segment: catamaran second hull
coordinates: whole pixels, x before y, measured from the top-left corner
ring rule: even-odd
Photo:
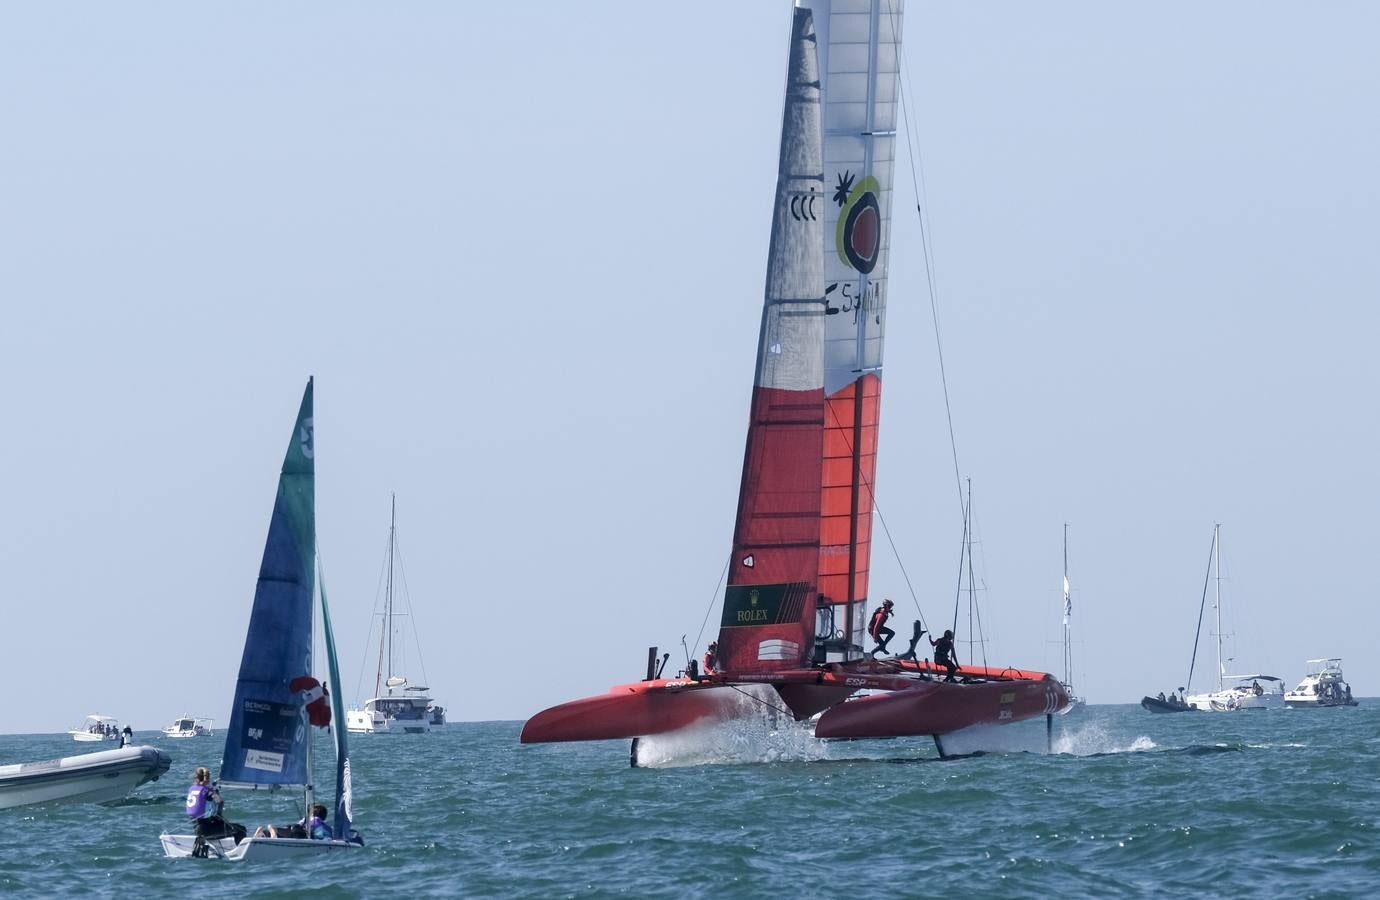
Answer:
[[[971,683],[934,681],[922,682],[910,688],[856,698],[825,711],[816,724],[815,735],[821,738],[879,738],[946,734],[976,725],[1001,725],[1058,712],[1069,705],[1067,694],[1057,680],[1051,677],[1040,680],[995,681]]]
[[[1059,681],[1043,673],[1009,669],[969,669],[970,682],[937,681],[932,663],[869,662],[761,674],[717,675],[697,681],[689,679],[658,679],[617,686],[606,694],[561,704],[538,713],[523,726],[521,742],[532,743],[630,738],[672,732],[703,721],[725,722],[760,714],[766,702],[752,692],[764,685],[774,688],[781,705],[767,703],[767,708],[786,712],[799,721],[823,712],[814,732],[820,737],[878,737],[943,734],[973,725],[1009,723],[1060,710],[1070,702]],[[859,690],[882,691],[872,698],[843,702]]]

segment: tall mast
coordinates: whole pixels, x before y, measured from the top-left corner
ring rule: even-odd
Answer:
[[[1217,641],[1217,659],[1218,691],[1223,690],[1224,684],[1223,680],[1222,637],[1220,606],[1221,595],[1220,588],[1221,579],[1220,570],[1220,523],[1214,523],[1214,563],[1216,586],[1215,608]]]
[[[1071,605],[1071,599],[1069,591],[1067,541],[1068,523],[1064,523],[1063,542],[1063,588],[1064,610],[1063,622],[1064,628],[1064,686],[1071,688],[1072,684],[1071,669],[1070,619]]]
[[[388,674],[391,679],[394,673],[392,654],[393,632],[393,588],[395,533],[395,518],[396,498],[395,494],[390,494],[390,534],[388,556],[388,568],[386,592],[386,605],[385,626],[387,633]]]

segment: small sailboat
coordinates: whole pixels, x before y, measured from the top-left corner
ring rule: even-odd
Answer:
[[[769,707],[813,724],[817,737],[848,738],[923,735],[941,736],[977,724],[1003,724],[1057,712],[1069,703],[1059,680],[1038,671],[968,665],[959,680],[940,680],[946,669],[915,658],[874,659],[865,650],[880,395],[902,12],[902,0],[857,0],[848,4],[797,0],[792,26],[773,221],[740,493],[714,668],[702,673],[693,659],[680,676],[666,678],[652,651],[645,680],[543,710],[526,721],[520,736],[523,743],[632,738],[674,731],[699,722],[734,720]],[[860,690],[876,693],[850,701]]]
[[[120,741],[121,731],[117,718],[96,713],[89,715],[78,725],[67,732],[74,740],[80,742]]]
[[[161,731],[167,738],[180,739],[214,735],[214,720],[206,717],[196,717],[189,715],[184,715],[179,717]]]
[[[1061,682],[1069,698],[1069,704],[1060,710],[1061,714],[1066,714],[1086,701],[1076,694],[1073,683],[1073,672],[1071,652],[1071,627],[1072,605],[1068,568],[1068,523],[1064,523],[1063,553],[1064,569],[1062,587],[1063,609],[1063,678]]]
[[[350,731],[358,733],[426,733],[445,724],[445,708],[434,705],[427,686],[410,683],[406,676],[398,673],[402,658],[402,644],[395,658],[395,640],[399,619],[411,620],[410,600],[406,615],[395,613],[395,577],[397,569],[398,546],[396,524],[396,499],[394,495],[391,505],[389,539],[386,561],[385,591],[374,694],[361,708],[351,708],[347,714],[347,726]]]
[[[327,840],[289,837],[201,838],[194,834],[161,834],[162,847],[168,857],[204,856],[229,860],[295,858],[314,853],[358,847],[363,843],[353,826],[351,777],[338,664],[325,592],[317,577],[314,481],[313,383],[308,382],[283,464],[250,617],[219,776],[221,789],[301,791],[306,815],[314,803],[312,760],[315,728],[332,730],[336,756],[333,837]],[[318,594],[326,659],[324,684],[313,675],[313,635]]]

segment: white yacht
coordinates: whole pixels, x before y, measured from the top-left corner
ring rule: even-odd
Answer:
[[[1190,708],[1202,710],[1227,712],[1250,709],[1283,709],[1285,696],[1283,680],[1275,676],[1257,673],[1248,675],[1222,675],[1218,691],[1189,695],[1186,700]]]
[[[1216,580],[1216,593],[1214,603],[1218,682],[1216,690],[1186,695],[1187,708],[1207,711],[1228,712],[1250,709],[1284,708],[1284,684],[1281,678],[1267,674],[1226,675],[1222,648],[1220,548],[1220,524],[1215,524],[1212,551],[1213,572]],[[1204,602],[1207,596],[1205,583]],[[1191,684],[1192,666],[1189,679]]]
[[[214,719],[185,715],[180,717],[161,731],[167,737],[177,739],[189,738],[209,735],[213,734]]]
[[[67,732],[75,741],[86,742],[119,741],[121,734],[118,721],[113,717],[97,714],[93,714],[86,717],[81,724]]]
[[[390,521],[383,606],[374,695],[360,707],[356,706],[346,713],[347,731],[365,734],[391,733],[426,734],[445,724],[445,708],[434,705],[427,686],[413,684],[401,673],[406,643],[400,639],[398,619],[411,618],[410,599],[405,613],[395,610],[395,573],[400,568],[396,530],[396,504],[394,499]],[[412,629],[418,660],[421,655],[415,625]],[[402,583],[403,597],[407,599],[404,579]]]
[[[1322,658],[1308,660],[1308,672],[1296,688],[1284,694],[1284,704],[1289,707],[1310,708],[1359,705],[1352,695],[1350,685],[1344,680],[1340,658]]]
[[[1071,621],[1072,607],[1070,585],[1068,574],[1068,564],[1067,541],[1068,523],[1064,523],[1064,570],[1062,587],[1063,609],[1063,678],[1061,682],[1069,698],[1069,704],[1059,710],[1059,714],[1064,715],[1085,704],[1085,699],[1076,693],[1073,683],[1073,671],[1071,653]]]

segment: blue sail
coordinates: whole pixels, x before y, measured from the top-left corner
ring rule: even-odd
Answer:
[[[228,786],[278,788],[309,785],[308,747],[311,737],[305,708],[308,698],[303,680],[312,676],[312,610],[315,567],[313,385],[309,379],[284,460],[245,641],[220,774],[221,783]]]

